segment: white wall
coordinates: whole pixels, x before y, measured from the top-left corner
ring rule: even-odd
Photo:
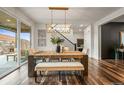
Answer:
[[[47,33],[46,36],[46,41],[47,39],[46,44],[47,45],[43,47],[39,47],[38,44],[38,40],[37,42],[38,38],[38,29],[42,30],[46,30],[46,25],[40,24],[36,24],[35,28],[34,39],[35,40],[34,43],[35,47],[34,45],[35,49],[36,49],[44,51],[45,50],[50,50],[54,49],[54,45],[50,42],[50,39],[51,33]]]
[[[46,34],[47,40],[46,46],[42,47],[38,47],[38,41],[37,43],[38,35],[37,37],[38,33],[37,34],[38,29],[41,29],[46,30],[46,25],[44,24],[37,24],[36,27],[34,36],[35,38],[35,48],[39,50],[55,50],[56,48],[56,46],[51,43],[50,40],[52,33],[48,33]],[[83,38],[83,33],[82,32],[78,33],[73,33],[73,31],[69,33],[63,33],[64,37],[65,36],[74,43],[76,43],[78,37],[79,38]],[[69,46],[70,50],[73,50],[74,49],[74,45],[73,47],[72,44],[65,40],[63,44],[65,46]],[[60,36],[60,38],[64,38],[62,37]],[[56,35],[58,34],[53,34]]]
[[[92,33],[91,29],[91,25],[87,26],[84,30],[84,48],[87,49],[88,49],[88,56],[91,57],[92,57],[92,48],[91,44],[92,46],[91,37],[91,31]]]
[[[84,35],[83,31],[81,32],[77,32],[75,33],[74,31],[73,35],[74,39],[74,43],[76,43],[78,38],[80,39],[84,39]]]

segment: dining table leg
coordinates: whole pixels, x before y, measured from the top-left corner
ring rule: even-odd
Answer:
[[[28,76],[30,77],[34,77],[35,75],[35,71],[34,71],[36,64],[36,62],[34,60],[34,56],[28,56]]]
[[[83,76],[84,74],[84,76],[88,76],[88,55],[83,55],[83,59],[82,57],[81,62],[84,66]]]

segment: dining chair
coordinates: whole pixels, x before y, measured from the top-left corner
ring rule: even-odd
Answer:
[[[83,54],[88,55],[89,48],[88,50],[88,48],[84,48],[82,51]]]
[[[88,55],[89,48],[88,50],[88,48],[84,48],[82,51],[82,52],[84,55]],[[72,58],[72,61],[78,61],[80,60],[76,58]]]
[[[71,58],[62,58],[61,61],[64,62],[70,62],[71,60]],[[69,47],[65,46],[63,49],[63,52],[67,52],[70,51]]]

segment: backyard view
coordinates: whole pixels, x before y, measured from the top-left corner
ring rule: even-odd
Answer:
[[[10,69],[14,69],[16,67],[17,63],[17,54],[16,49],[17,51],[16,46],[16,33],[8,30],[0,29],[0,61],[1,59],[0,64],[0,69],[1,67],[0,72],[1,75],[4,71],[5,72]],[[26,61],[28,56],[28,51],[30,47],[30,33],[20,33],[21,45],[21,59],[20,63],[22,63]]]
[[[17,61],[16,63],[17,59],[16,44],[16,38],[15,40],[16,34],[16,32],[13,32],[8,30],[0,29],[0,74],[5,74],[8,70],[13,69],[16,67]]]

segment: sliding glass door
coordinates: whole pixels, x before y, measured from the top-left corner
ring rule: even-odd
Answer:
[[[17,18],[15,18],[11,16],[0,10],[0,78],[5,75],[12,71],[19,66],[23,65],[22,64],[27,62],[30,47],[31,43],[30,45],[31,35],[31,27],[22,22],[18,18],[18,22],[17,23]]]
[[[30,46],[30,38],[31,34],[30,36],[31,28],[31,27],[23,23],[21,23],[21,30],[20,34],[21,48],[21,61],[20,62],[22,63],[27,62],[29,52]]]
[[[2,11],[0,11],[0,76],[2,76],[9,72],[13,69],[17,67],[17,50],[16,52],[17,48],[17,41],[16,43],[17,39],[16,41],[17,33],[17,24],[16,19],[10,16]]]

